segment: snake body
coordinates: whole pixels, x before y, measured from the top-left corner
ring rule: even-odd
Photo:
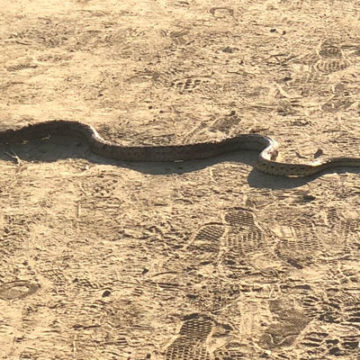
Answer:
[[[149,146],[124,146],[104,140],[92,126],[76,121],[55,120],[28,125],[18,129],[11,129],[0,131],[0,144],[22,143],[30,140],[52,136],[77,136],[84,140],[88,145],[93,153],[109,158],[123,161],[136,162],[169,162],[211,158],[226,153],[242,150],[252,150],[259,151],[259,156],[255,168],[267,174],[291,177],[303,177],[315,174],[328,169],[342,166],[360,167],[360,158],[341,157],[329,159],[325,161],[308,164],[293,164],[277,162],[276,158],[278,154],[278,143],[272,138],[258,134],[240,134],[234,137],[218,141],[197,143],[181,145]]]

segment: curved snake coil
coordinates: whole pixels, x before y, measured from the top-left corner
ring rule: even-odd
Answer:
[[[56,135],[77,136],[83,139],[89,146],[92,152],[106,158],[134,162],[160,162],[181,161],[210,158],[226,153],[242,150],[255,150],[260,152],[255,168],[267,174],[291,177],[305,177],[329,169],[337,167],[360,167],[360,158],[341,157],[331,158],[325,161],[308,164],[295,164],[283,163],[275,161],[278,154],[278,143],[269,137],[257,134],[241,134],[237,136],[219,141],[188,144],[184,145],[154,146],[124,146],[105,141],[92,126],[76,121],[55,120],[28,125],[18,129],[12,129],[0,131],[0,144],[19,143],[38,138],[43,138]]]

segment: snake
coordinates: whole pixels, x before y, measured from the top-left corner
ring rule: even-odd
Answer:
[[[259,155],[255,164],[256,169],[267,174],[288,177],[305,177],[338,167],[360,167],[360,158],[344,157],[335,157],[320,161],[316,161],[309,164],[295,164],[276,161],[278,154],[278,143],[270,137],[255,133],[241,134],[218,141],[214,141],[174,145],[138,146],[125,146],[104,140],[94,127],[80,121],[62,120],[52,120],[28,125],[18,128],[0,131],[0,144],[24,143],[36,139],[42,139],[54,136],[77,136],[86,142],[92,152],[103,157],[128,162],[177,162],[210,158],[224,154],[242,150],[258,151]]]

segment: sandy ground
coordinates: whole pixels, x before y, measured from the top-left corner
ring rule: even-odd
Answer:
[[[360,359],[360,254],[359,223],[360,187],[359,170],[343,169],[300,180],[266,176],[252,169],[257,154],[241,153],[203,161],[169,164],[132,164],[110,161],[94,155],[77,139],[53,138],[0,148],[0,242],[0,358],[8,360],[113,359],[217,360],[262,359],[287,360]],[[0,0],[0,130],[53,119],[79,120],[95,126],[106,139],[125,144],[170,144],[222,139],[240,133],[254,132],[274,136],[280,144],[282,161],[305,162],[332,156],[359,156],[360,150],[360,67],[360,2],[353,0],[216,1],[198,0],[88,1]]]

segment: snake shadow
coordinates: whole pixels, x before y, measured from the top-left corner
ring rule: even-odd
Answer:
[[[255,151],[241,151],[225,154],[207,159],[186,161],[182,162],[128,162],[109,159],[92,153],[86,143],[74,137],[55,136],[50,138],[29,141],[21,144],[0,145],[0,159],[17,163],[18,161],[37,162],[55,162],[62,159],[84,159],[94,164],[99,164],[116,166],[130,169],[151,175],[182,174],[193,172],[224,162],[244,164],[252,166],[247,179],[249,186],[254,188],[281,189],[289,189],[298,187],[310,182],[325,173],[342,173],[349,172],[360,173],[360,169],[350,168],[342,168],[326,171],[315,175],[302,178],[289,178],[262,173],[254,168],[259,153]]]

